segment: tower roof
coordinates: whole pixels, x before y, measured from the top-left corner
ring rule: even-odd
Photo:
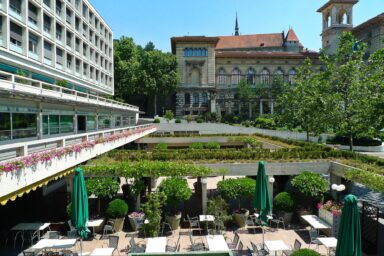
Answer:
[[[286,37],[286,41],[299,42],[299,40],[296,34],[292,28],[290,28],[288,32]]]
[[[335,4],[355,4],[359,1],[357,0],[329,0],[329,1],[317,10],[317,12],[321,12],[330,6],[330,5]]]
[[[238,23],[237,12],[236,14],[235,29],[235,35],[234,33],[235,36],[239,36],[239,28]]]

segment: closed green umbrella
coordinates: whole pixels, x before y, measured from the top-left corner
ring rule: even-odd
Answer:
[[[342,210],[342,214],[339,226],[338,234],[338,238],[336,252],[336,256],[362,256],[361,235],[360,215],[359,210],[357,204],[357,198],[353,195],[347,195],[344,199],[344,206]]]
[[[262,225],[266,225],[268,221],[268,217],[267,216],[271,211],[272,210],[269,192],[268,190],[268,186],[267,179],[265,172],[265,163],[262,161],[259,162],[256,184],[255,194],[253,200],[253,207],[258,210],[259,216],[261,220]],[[263,230],[263,245],[264,243],[264,228]]]
[[[73,182],[72,199],[72,213],[71,220],[72,224],[76,229],[80,238],[80,248],[82,254],[82,239],[88,236],[89,231],[87,227],[87,223],[89,218],[88,199],[83,173],[82,168],[75,168],[75,174]]]

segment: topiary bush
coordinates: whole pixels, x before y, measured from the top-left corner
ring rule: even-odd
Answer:
[[[182,178],[178,177],[171,177],[162,181],[160,185],[159,186],[159,191],[164,193],[166,197],[166,202],[173,207],[174,214],[175,212],[176,214],[178,205],[183,201],[185,201],[189,199],[192,195],[192,191],[188,186],[188,184],[186,180]]]
[[[179,119],[175,119],[175,123],[181,123],[181,120]]]
[[[238,208],[240,211],[241,205],[241,199],[248,199],[252,198],[253,195],[255,190],[255,180],[245,177],[244,178],[230,179],[223,180],[218,182],[217,187],[218,190],[221,196],[226,199],[237,199],[238,201]]]
[[[128,210],[128,206],[124,200],[120,199],[113,199],[108,205],[106,211],[106,216],[113,219],[125,217],[126,214],[127,216]]]
[[[287,212],[293,212],[295,205],[295,200],[293,196],[287,192],[281,192],[275,196],[273,203],[273,209],[278,212],[280,211]]]
[[[155,118],[154,121],[154,123],[160,123],[160,119],[159,118]]]
[[[328,191],[329,187],[329,182],[324,178],[320,174],[309,171],[305,171],[300,174],[294,177],[291,182],[292,186],[299,192],[306,196],[312,197],[313,198],[317,198],[321,196],[326,192]]]
[[[321,254],[313,250],[309,249],[305,249],[307,248],[303,249],[300,249],[296,251],[295,251],[290,255],[293,256],[320,256]]]
[[[201,117],[197,117],[199,118],[196,118],[196,122],[199,123],[203,123],[204,121],[205,120]]]

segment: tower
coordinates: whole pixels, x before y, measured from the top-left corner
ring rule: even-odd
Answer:
[[[235,29],[235,34],[233,35],[238,36],[239,36],[239,30],[238,23],[237,12],[236,14]]]
[[[339,38],[342,32],[350,30],[353,28],[353,7],[359,0],[330,0],[316,11],[322,14],[322,48],[325,49],[328,54],[333,54],[337,50],[339,43]]]

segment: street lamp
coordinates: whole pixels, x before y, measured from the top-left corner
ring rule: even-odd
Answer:
[[[269,180],[269,181],[272,185],[275,181],[275,178],[274,177],[270,177]]]
[[[339,202],[339,199],[338,196],[339,198],[338,194],[339,196],[338,192],[340,192],[344,191],[346,187],[344,186],[346,185],[340,184],[341,185],[333,184],[331,186],[332,190],[336,191],[336,201]]]

